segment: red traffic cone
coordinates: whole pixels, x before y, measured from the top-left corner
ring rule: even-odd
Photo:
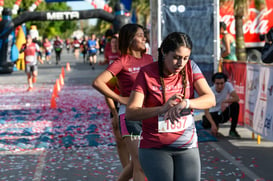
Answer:
[[[59,95],[58,96],[58,91],[57,84],[55,84],[53,89],[52,96],[58,97]]]
[[[64,84],[64,80],[62,74],[60,74],[59,77],[60,85],[63,86]]]
[[[59,93],[60,89],[61,91],[60,83],[59,79],[56,79],[56,84],[55,84]]]
[[[63,77],[64,79],[65,77],[65,71],[63,66],[62,68],[62,72],[61,73]]]
[[[66,70],[68,71],[72,70],[70,68],[70,65],[68,61],[66,65]]]
[[[52,94],[51,101],[51,106],[49,106],[53,109],[57,108],[56,100],[54,99],[57,98],[53,95]]]

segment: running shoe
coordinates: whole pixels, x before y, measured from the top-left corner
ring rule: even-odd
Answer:
[[[26,90],[29,92],[33,90],[33,87],[30,87]]]
[[[229,134],[230,137],[240,139],[242,137],[236,132],[238,131],[230,131]]]

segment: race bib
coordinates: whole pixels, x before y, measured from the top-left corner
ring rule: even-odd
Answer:
[[[29,56],[26,56],[25,58],[26,62],[30,63],[34,63],[35,61],[35,56],[31,56],[33,55]]]
[[[173,125],[170,120],[166,120],[164,119],[164,115],[162,116],[158,116],[158,132],[161,133],[168,133],[182,131],[186,129],[187,128],[192,125],[193,121],[193,117],[190,113],[190,115],[179,117],[181,118],[177,121],[174,121]]]

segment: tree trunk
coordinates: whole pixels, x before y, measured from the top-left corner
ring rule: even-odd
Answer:
[[[241,4],[237,2],[237,7],[235,9],[235,20],[236,38],[236,54],[238,61],[241,61],[246,62],[247,58],[245,44],[244,38],[243,25],[243,18],[245,14],[245,10],[244,8],[245,4],[243,3]]]

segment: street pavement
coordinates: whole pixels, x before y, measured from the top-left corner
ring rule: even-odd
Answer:
[[[91,83],[98,74],[106,68],[106,66],[97,64],[94,71],[87,63],[83,63],[82,58],[75,60],[73,54],[63,51],[61,64],[55,65],[53,53],[52,64],[39,64],[39,75],[33,91],[27,92],[26,74],[21,70],[15,71],[11,74],[0,74],[0,175],[0,181],[82,181],[87,180],[92,181],[117,180],[118,176],[122,169],[117,154],[115,141],[112,133],[108,109],[101,94],[92,88]],[[221,124],[216,140],[209,136],[209,132],[200,129],[199,136],[200,140],[199,144],[202,169],[201,181],[249,181],[253,180],[260,181],[266,181],[273,180],[272,164],[273,160],[273,143],[264,139],[258,144],[256,138],[252,139],[252,132],[242,126],[238,126],[238,131],[242,139],[233,139],[228,136],[230,123]],[[54,87],[64,69],[64,84],[60,86],[58,94],[54,94]],[[195,121],[200,120],[203,112],[195,112]],[[71,70],[66,70],[68,62]],[[55,100],[56,108],[51,107]],[[103,60],[101,54],[98,59]],[[209,140],[203,140],[206,136]]]

